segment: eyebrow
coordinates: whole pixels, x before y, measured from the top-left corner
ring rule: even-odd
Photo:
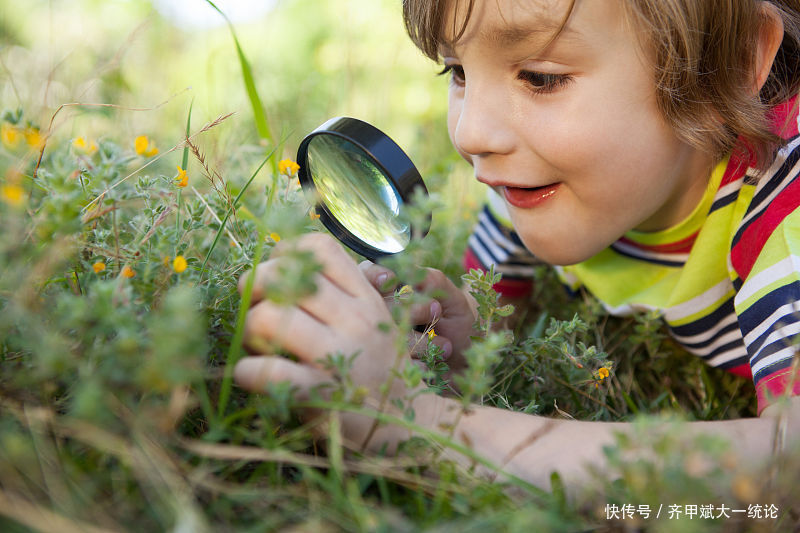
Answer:
[[[567,25],[559,29],[560,25],[554,23],[550,24],[545,24],[535,28],[528,26],[504,26],[500,28],[490,28],[481,31],[478,36],[479,40],[485,41],[503,47],[508,47],[522,43],[528,42],[546,37],[548,39],[543,41],[542,45],[549,44],[556,39],[565,38],[569,40],[573,40],[580,41],[582,36],[578,31]],[[442,48],[447,51],[451,51],[455,49],[455,42],[448,40],[442,40]]]
[[[505,46],[510,46],[521,42],[525,42],[541,38],[541,36],[547,37],[547,43],[555,38],[566,37],[570,39],[578,38],[581,34],[569,26],[560,27],[560,24],[547,24],[537,28],[518,26],[509,26],[501,28],[493,28],[485,32],[481,32],[480,37],[498,45]]]

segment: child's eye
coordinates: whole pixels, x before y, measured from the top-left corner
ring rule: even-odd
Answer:
[[[465,75],[464,70],[462,65],[456,64],[446,64],[442,70],[437,75],[445,75],[449,73],[451,74],[451,81],[457,85],[464,85],[465,81]]]
[[[528,84],[533,91],[537,94],[554,92],[568,83],[573,80],[571,76],[563,74],[555,74],[530,71],[521,71],[517,77]]]

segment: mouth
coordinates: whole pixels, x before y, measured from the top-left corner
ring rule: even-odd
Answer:
[[[509,185],[504,185],[500,187],[507,202],[512,205],[519,208],[531,208],[536,207],[551,199],[558,192],[561,182],[557,182],[537,187],[517,187]]]

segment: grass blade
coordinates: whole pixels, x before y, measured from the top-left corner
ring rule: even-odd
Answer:
[[[178,187],[177,196],[176,225],[176,235],[180,233],[182,202],[182,189]],[[188,169],[189,146],[187,142],[183,149],[181,167],[185,173]],[[191,120],[194,98],[192,98],[187,118],[186,131],[185,135],[188,142],[190,134]],[[177,254],[177,249],[173,251],[176,256]]]
[[[238,311],[235,331],[228,352],[225,363],[223,377],[221,381],[218,399],[217,413],[220,420],[225,413],[232,389],[233,371],[235,365],[241,357],[241,350],[244,334],[244,325],[247,313],[250,306],[251,297],[254,285],[255,276],[249,276],[241,298],[240,306]],[[254,270],[260,262],[262,257],[264,244],[264,235],[259,234],[257,246],[253,257],[252,268]]]
[[[243,76],[245,87],[253,112],[256,128],[260,137],[272,143],[272,136],[267,119],[265,110],[256,88],[251,67],[242,49],[234,30],[233,24],[223,11],[218,8],[212,0],[205,1],[224,18],[229,28],[235,44]]]
[[[266,163],[271,159],[274,153],[274,150],[268,154],[251,176],[232,203],[221,222],[220,227],[208,251],[200,269],[201,273],[205,271],[205,267],[220,238],[225,228],[225,226],[233,211],[238,205],[241,198],[252,182]]]
[[[187,140],[190,135],[191,122],[191,118],[193,107],[194,98],[192,98],[189,109],[187,118],[186,129],[186,134]],[[187,170],[188,163],[189,149],[188,142],[184,147],[182,155],[182,162],[181,167],[185,170]]]

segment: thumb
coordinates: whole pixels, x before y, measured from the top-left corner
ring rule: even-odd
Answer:
[[[431,268],[427,268],[427,273],[425,279],[418,286],[419,289],[436,295],[436,299],[440,302],[442,316],[451,318],[455,318],[463,315],[468,317],[472,317],[472,311],[465,295],[445,274],[438,270]],[[431,307],[432,315],[436,310]]]
[[[359,264],[359,269],[364,275],[372,286],[384,295],[393,291],[397,283],[396,274],[389,269],[380,265],[375,264],[370,261],[365,260]]]

